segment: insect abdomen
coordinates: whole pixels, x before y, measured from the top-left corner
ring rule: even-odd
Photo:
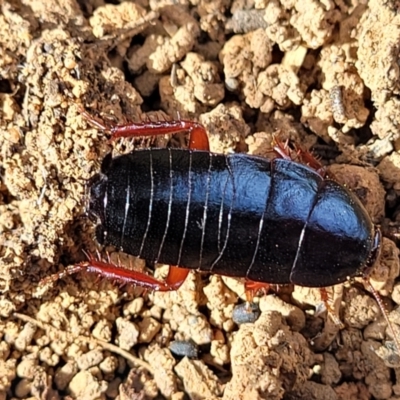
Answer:
[[[103,174],[98,175],[91,187],[90,213],[100,219],[98,238],[101,243],[112,244],[125,252],[153,262],[158,262],[225,275],[243,277],[256,281],[275,283],[303,283],[304,278],[314,286],[324,286],[344,281],[349,272],[357,272],[358,265],[363,265],[372,247],[372,225],[363,207],[354,196],[341,186],[322,177],[307,166],[283,159],[270,160],[241,154],[221,155],[200,151],[173,149],[150,149],[137,151],[107,161]],[[328,209],[338,206],[340,211]],[[349,214],[345,217],[341,216],[342,211]],[[329,247],[330,240],[334,248]]]

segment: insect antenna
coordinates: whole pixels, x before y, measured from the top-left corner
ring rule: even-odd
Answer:
[[[396,346],[398,354],[400,355],[400,343],[395,330],[393,324],[390,320],[388,312],[383,302],[381,297],[374,287],[372,285],[368,277],[364,275],[363,279],[366,285],[368,290],[372,293],[379,306],[388,326],[392,336],[393,336],[393,340]]]
[[[79,263],[81,264],[72,265],[66,268],[62,271],[61,272],[55,273],[46,277],[39,282],[39,286],[43,286],[50,283],[54,283],[65,278],[65,277],[76,274],[86,269],[86,265],[83,264],[85,263]]]

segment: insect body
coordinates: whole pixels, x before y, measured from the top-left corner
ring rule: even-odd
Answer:
[[[168,276],[162,281],[145,273],[93,257],[49,277],[44,281],[53,281],[80,271],[92,272],[121,283],[134,284],[154,290],[167,291],[179,289],[191,269],[244,278],[247,299],[251,300],[255,291],[268,288],[270,284],[294,284],[307,287],[319,287],[323,301],[334,318],[324,287],[341,283],[352,277],[362,276],[365,283],[376,299],[388,324],[399,353],[400,345],[381,298],[369,281],[368,274],[379,255],[381,240],[380,230],[373,225],[364,207],[355,195],[334,181],[326,178],[322,167],[309,153],[298,150],[297,154],[307,165],[293,161],[287,148],[278,142],[274,149],[279,158],[271,159],[241,154],[223,155],[209,152],[208,138],[203,125],[186,120],[136,123],[109,126],[82,110],[83,116],[94,126],[112,134],[112,138],[131,136],[146,136],[184,131],[190,131],[189,149],[154,149],[140,150],[114,158],[106,156],[100,172],[89,181],[89,200],[88,215],[97,223],[96,234],[99,243],[113,245],[127,253],[149,261],[170,264]]]
[[[98,222],[97,237],[100,243],[113,245],[127,253],[147,260],[224,275],[247,278],[252,281],[280,284],[292,283],[303,286],[314,287],[330,286],[345,281],[350,277],[362,275],[374,262],[378,252],[380,235],[359,200],[345,188],[334,181],[326,179],[309,167],[286,159],[269,159],[241,154],[221,155],[205,151],[174,149],[147,149],[104,160],[101,173],[93,178],[90,189],[89,216]]]
[[[380,296],[369,281],[368,274],[379,255],[381,240],[380,230],[373,225],[365,209],[356,196],[333,180],[327,179],[320,164],[309,153],[298,150],[297,155],[310,166],[293,161],[287,148],[278,142],[274,149],[279,158],[271,159],[241,154],[222,155],[209,152],[208,138],[203,125],[186,120],[136,123],[109,126],[82,110],[83,116],[94,126],[112,134],[113,138],[129,136],[146,136],[184,131],[190,131],[189,149],[156,149],[140,150],[114,158],[106,157],[102,165],[101,172],[93,177],[89,184],[89,217],[97,223],[96,236],[100,243],[113,245],[127,253],[150,261],[170,264],[169,274],[163,282],[145,273],[93,257],[46,279],[52,281],[83,270],[117,281],[160,291],[176,290],[181,286],[191,269],[244,278],[247,298],[251,300],[254,292],[260,289],[268,289],[269,284],[294,284],[307,287],[320,287],[322,299],[331,313],[325,288],[345,281],[352,277],[361,276],[379,304],[399,351],[400,345]]]

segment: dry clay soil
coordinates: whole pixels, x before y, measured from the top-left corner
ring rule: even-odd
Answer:
[[[103,249],[95,241],[93,224],[85,216],[85,187],[107,153],[121,154],[143,146],[185,146],[185,135],[110,142],[108,134],[92,127],[82,116],[82,108],[111,122],[158,120],[178,118],[198,120],[207,128],[212,152],[245,152],[269,157],[273,133],[313,151],[335,177],[358,195],[374,221],[384,232],[381,257],[371,276],[372,285],[380,293],[395,330],[400,322],[400,286],[394,282],[399,273],[398,240],[400,179],[400,103],[399,58],[400,36],[400,3],[396,1],[318,0],[160,0],[116,1],[90,0],[0,0],[0,398],[147,399],[400,399],[399,354],[376,301],[360,279],[328,289],[333,310],[330,316],[324,311],[319,290],[289,286],[255,299],[259,306],[259,318],[251,323],[252,313],[240,308],[245,299],[243,281],[192,273],[177,293],[152,293],[82,273],[52,282],[40,280],[86,259],[83,251],[108,253],[117,261],[116,249]],[[152,267],[122,254],[119,260],[132,269]],[[168,267],[159,265],[153,273],[163,278]]]

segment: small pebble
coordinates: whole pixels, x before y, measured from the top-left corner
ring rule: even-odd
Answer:
[[[142,321],[138,323],[139,328],[140,332],[139,337],[139,342],[142,343],[150,343],[154,337],[159,331],[161,328],[161,324],[155,319],[151,317],[145,317]]]
[[[73,377],[77,374],[78,370],[77,364],[74,361],[70,361],[57,370],[54,379],[55,384],[58,390],[62,391],[66,389]]]
[[[36,360],[28,359],[23,359],[19,364],[17,367],[17,375],[19,378],[23,378],[32,379],[34,378],[35,369],[37,365],[37,361]]]
[[[37,327],[31,323],[27,322],[24,326],[15,342],[15,346],[17,350],[22,351],[24,351],[30,344],[33,338],[35,333],[36,333]]]
[[[137,325],[132,322],[120,317],[121,318],[117,318],[116,323],[118,334],[118,343],[121,348],[128,351],[135,345],[137,344],[140,331]]]
[[[175,355],[184,357],[185,356],[191,358],[198,358],[198,348],[196,344],[192,341],[190,340],[186,341],[182,340],[175,340],[177,341],[172,341],[169,346],[170,351]]]
[[[240,325],[244,323],[253,323],[259,318],[260,314],[260,310],[258,304],[252,303],[244,303],[235,307],[232,314],[232,318],[234,322],[238,325]]]
[[[31,380],[25,378],[21,380],[20,380],[15,387],[15,394],[17,397],[22,399],[28,397],[29,394],[31,390],[32,382]]]
[[[86,370],[101,363],[104,359],[104,356],[102,351],[97,349],[95,349],[85,353],[76,359],[77,364],[79,369],[82,370]]]
[[[115,371],[118,367],[118,361],[117,357],[113,356],[108,356],[101,362],[99,366],[101,371],[105,373],[106,374],[111,374],[115,372]]]
[[[108,386],[106,382],[98,382],[95,378],[90,372],[86,371],[79,371],[73,378],[70,383],[68,387],[70,394],[73,398],[91,400],[99,399],[102,398],[102,394],[106,392]]]

